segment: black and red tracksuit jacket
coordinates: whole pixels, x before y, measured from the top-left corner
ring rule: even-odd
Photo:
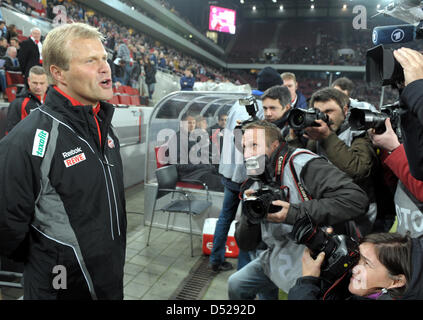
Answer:
[[[47,94],[45,104],[35,109],[0,141],[0,241],[0,254],[24,262],[24,299],[123,299],[123,282],[126,240],[126,215],[122,165],[119,142],[113,131],[111,124],[114,109],[111,104],[101,102],[96,108],[81,105],[55,87],[51,87]]]
[[[16,125],[17,123],[27,117],[32,110],[38,107],[42,104],[41,98],[30,91],[26,89],[23,89],[23,92],[20,93],[15,100],[10,103],[8,108],[7,121],[6,134],[12,130]]]

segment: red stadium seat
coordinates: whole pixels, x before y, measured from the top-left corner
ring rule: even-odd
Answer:
[[[137,106],[141,105],[140,101],[140,97],[135,95],[131,95],[133,96],[130,96],[131,102],[131,104]]]
[[[109,103],[114,104],[119,104],[119,97],[116,95],[115,95],[111,98],[113,99],[108,100]]]
[[[5,72],[6,76],[6,82],[7,86],[24,86],[25,82],[24,78],[21,72],[19,71],[7,71]]]
[[[118,95],[119,101],[120,104],[131,105],[131,100],[130,96],[126,95]]]
[[[9,103],[13,101],[16,97],[17,91],[17,87],[15,86],[13,87],[9,87],[5,89],[5,93],[8,101]]]
[[[113,87],[113,92],[116,93],[123,93],[121,94],[125,93],[125,91],[124,86],[115,86],[117,87]]]

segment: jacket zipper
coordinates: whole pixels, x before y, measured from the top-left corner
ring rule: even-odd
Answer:
[[[112,240],[116,240],[114,238],[113,226],[112,209],[110,196],[109,185],[107,179],[106,171],[104,165],[104,164],[101,158],[97,156],[98,159],[101,164],[103,170],[106,186],[108,199],[110,216],[111,230]],[[69,126],[63,122],[57,119],[45,111],[40,109],[38,109],[42,112],[46,114],[55,120],[62,124],[67,128],[73,133],[81,140],[86,143],[94,155],[96,155],[95,151],[94,150],[89,143],[85,139],[81,137]],[[117,225],[120,236],[120,230],[119,223]],[[108,163],[107,163],[107,165],[112,165]],[[111,180],[112,184],[113,184],[112,178]],[[116,203],[116,197],[115,199],[115,205]],[[117,210],[117,205],[116,207],[116,212]],[[110,172],[110,176],[111,178],[111,174]],[[113,192],[114,194],[114,189]],[[117,220],[118,222],[118,217]]]

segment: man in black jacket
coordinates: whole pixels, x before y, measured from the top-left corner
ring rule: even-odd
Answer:
[[[23,89],[21,93],[19,93],[16,99],[10,103],[8,110],[7,119],[7,124],[6,133],[10,132],[17,123],[25,118],[34,109],[40,106],[44,102],[46,93],[48,87],[48,83],[47,76],[44,69],[40,66],[33,66],[29,72],[28,83],[28,89]]]
[[[31,29],[30,37],[26,40],[25,40],[20,44],[20,48],[18,53],[18,57],[22,72],[22,73],[26,79],[29,75],[29,71],[33,65],[42,65],[42,55],[41,30],[35,27]]]
[[[104,102],[113,96],[110,66],[107,62],[107,54],[102,44],[103,37],[97,29],[82,23],[75,23],[60,26],[50,31],[45,41],[43,51],[45,69],[54,85],[48,91],[45,104],[33,111],[12,130],[0,143],[0,254],[24,262],[24,299],[123,299],[123,273],[126,243],[126,215],[122,165],[119,142],[112,129],[111,125],[114,109],[112,105]]]

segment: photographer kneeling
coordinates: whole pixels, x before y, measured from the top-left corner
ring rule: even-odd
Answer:
[[[258,293],[278,300],[278,287],[287,293],[301,274],[301,257],[304,247],[291,240],[289,234],[295,221],[308,214],[318,223],[333,226],[337,232],[345,227],[347,223],[365,214],[368,204],[368,197],[349,177],[324,159],[307,150],[291,148],[284,142],[279,128],[266,121],[257,121],[245,125],[243,137],[244,157],[249,178],[241,187],[241,194],[244,194],[242,216],[240,221],[243,225],[237,235],[237,243],[241,250],[253,250],[259,243],[261,238],[268,246],[257,258],[229,277],[228,286],[229,299],[254,299]],[[248,231],[249,227],[256,232],[261,232],[261,237]],[[255,194],[258,198],[251,198]]]
[[[396,233],[377,233],[367,235],[361,242],[359,246],[359,262],[352,268],[352,272],[340,282],[336,284],[329,282],[321,276],[321,266],[326,257],[322,251],[313,260],[310,249],[306,248],[303,254],[302,263],[303,276],[297,280],[296,284],[288,293],[288,300],[330,300],[369,299],[388,300],[393,299],[414,300],[423,298],[422,273],[422,258],[423,240]]]

